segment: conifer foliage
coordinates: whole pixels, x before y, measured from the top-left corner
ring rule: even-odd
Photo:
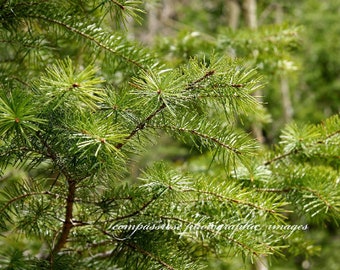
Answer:
[[[290,249],[293,245],[291,235],[301,240],[308,223],[325,224],[338,222],[340,209],[339,172],[340,118],[335,116],[317,126],[292,124],[283,129],[280,144],[272,151],[265,150],[240,125],[249,115],[262,114],[263,108],[252,94],[264,84],[261,75],[243,61],[218,55],[207,56],[203,59],[192,59],[178,68],[169,68],[155,51],[129,40],[123,26],[131,18],[140,21],[142,13],[142,1],[24,1],[2,1],[0,12],[0,176],[0,225],[1,231],[0,268],[9,269],[204,269],[209,259],[215,256],[226,257],[240,254],[248,261],[263,255],[277,255]],[[154,162],[135,176],[130,172],[135,157],[153,148],[165,133],[198,153],[204,161],[181,166],[165,161]],[[299,252],[304,253],[304,248],[300,247]]]

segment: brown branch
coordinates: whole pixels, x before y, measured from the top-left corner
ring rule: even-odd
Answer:
[[[332,133],[327,136],[326,136],[325,140],[326,140],[336,135],[340,134],[340,130],[338,130]],[[318,141],[318,143],[324,143],[324,141]]]
[[[263,163],[266,167],[267,166],[274,162],[282,159],[294,153],[296,153],[299,151],[297,150],[293,151],[290,151],[281,155],[274,157],[274,158]]]
[[[112,221],[116,221],[125,219],[129,218],[138,214],[148,207],[155,199],[153,197],[153,199],[146,203],[139,209],[131,213],[124,216],[120,216],[114,219],[111,219],[110,222]]]
[[[277,156],[272,159],[265,162],[262,164],[266,166],[269,165],[274,162],[282,159],[290,155],[299,153],[303,150],[301,149],[294,149],[288,152]],[[340,134],[340,130],[338,130],[334,132],[325,137],[324,140],[320,140],[313,143],[307,144],[306,147],[312,147],[316,145],[314,144],[325,144],[325,141],[339,134]]]
[[[47,259],[53,264],[53,258],[65,245],[67,241],[69,234],[71,230],[74,226],[72,222],[73,214],[73,207],[75,200],[75,195],[77,187],[76,186],[76,182],[73,178],[68,172],[65,167],[61,162],[60,159],[47,142],[48,141],[44,140],[40,133],[37,133],[38,137],[39,137],[42,144],[46,149],[46,153],[48,157],[52,159],[52,160],[59,169],[61,173],[65,176],[68,185],[68,189],[67,196],[65,200],[65,216],[62,229],[59,238],[57,242],[53,248]]]
[[[192,134],[214,142],[223,147],[235,153],[235,154],[242,155],[242,152],[236,148],[229,145],[216,138],[203,133],[197,131],[193,129],[189,129],[172,126],[165,125],[163,126],[151,126],[154,128],[159,128],[175,130],[191,133]]]
[[[138,214],[148,207],[151,203],[158,199],[167,189],[168,191],[168,187],[155,196],[150,200],[142,205],[142,207],[135,211],[127,215],[118,217],[114,219],[111,219],[110,222],[115,221],[116,221],[128,218],[134,216]]]
[[[245,86],[247,84],[231,84],[228,86],[236,88],[241,88]]]
[[[189,83],[189,85],[184,89],[187,90],[191,90],[195,88],[196,84],[198,84],[200,82],[213,75],[216,72],[213,70],[206,72],[205,75],[193,82]]]
[[[111,0],[112,4],[113,3],[123,10],[125,10],[125,7],[120,3],[114,0]]]
[[[64,223],[58,240],[50,254],[48,258],[51,262],[52,263],[53,262],[53,258],[65,245],[67,241],[69,234],[71,230],[74,226],[72,221],[73,215],[73,208],[76,190],[76,182],[74,181],[68,181],[68,194],[66,200],[66,207]]]
[[[26,87],[30,87],[30,85],[26,82],[24,81],[20,78],[16,76],[13,75],[10,77],[17,81],[26,86]]]
[[[165,269],[175,270],[174,268],[162,260],[151,253],[145,250],[133,243],[129,243],[129,242],[117,239],[116,237],[107,231],[97,228],[100,232],[107,236],[108,236],[116,241],[118,241],[122,243],[122,244],[131,248],[138,252],[139,252],[143,255],[148,257],[156,261],[165,267],[167,268]]]
[[[100,204],[104,202],[109,204],[115,201],[122,200],[129,200],[129,201],[133,200],[133,197],[129,196],[125,197],[115,197],[108,199],[99,201],[95,201],[85,200],[79,198],[75,198],[75,200],[73,200],[77,203],[84,204],[89,204],[96,205]]]
[[[191,130],[183,128],[179,128],[178,130],[182,131],[189,132],[200,137],[210,140],[216,143],[224,148],[225,148],[235,153],[236,154],[241,155],[242,153],[237,149],[225,143],[214,137],[210,136],[206,134],[201,133],[195,130]]]
[[[166,104],[163,102],[157,110],[156,110],[152,113],[136,126],[134,130],[132,130],[130,134],[126,137],[125,136],[124,142],[118,143],[115,147],[116,149],[120,149],[133,137],[141,130],[143,130],[148,122],[150,121],[159,113],[165,108],[166,108]]]
[[[96,204],[100,204],[104,202],[110,204],[115,201],[121,200],[125,200],[132,201],[133,199],[133,197],[132,196],[129,196],[125,197],[115,197],[108,199],[103,200],[95,203]]]
[[[136,126],[134,130],[132,130],[130,134],[126,137],[125,136],[124,142],[118,143],[115,147],[117,148],[115,149],[120,149],[133,137],[141,130],[142,130],[146,127],[147,123],[151,121],[154,117],[164,109],[166,108],[166,105],[164,101],[163,101],[159,108],[152,113]],[[190,90],[194,89],[195,85],[200,82],[213,75],[216,72],[213,70],[206,72],[205,75],[193,82],[188,85],[185,89],[186,90]]]
[[[188,85],[185,89],[186,90],[190,90],[194,89],[197,84],[202,81],[211,76],[215,74],[215,71],[213,70],[206,72],[205,75],[193,82]],[[216,84],[212,85],[213,88],[224,87],[241,88],[245,87],[248,84],[246,83],[234,83],[230,84],[224,83],[222,84]]]
[[[168,187],[155,196],[150,200],[142,205],[139,209],[129,214],[122,216],[121,216],[107,220],[99,222],[96,222],[96,224],[111,222],[113,222],[129,218],[136,215],[140,213],[144,210],[153,202],[159,198],[165,191],[169,189],[169,187]]]
[[[220,83],[219,84],[215,84],[211,86],[214,88],[224,88],[228,87],[237,88],[237,89],[245,87],[247,84],[248,83],[238,84],[234,83],[236,84]]]

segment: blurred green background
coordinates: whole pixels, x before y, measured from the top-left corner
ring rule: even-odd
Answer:
[[[167,64],[176,67],[194,56],[203,58],[212,53],[221,54],[244,58],[257,67],[267,83],[259,95],[266,108],[266,116],[259,119],[255,117],[245,124],[251,129],[252,122],[261,123],[265,146],[269,147],[277,141],[281,130],[290,121],[309,123],[317,123],[332,115],[339,113],[340,103],[340,0],[321,1],[317,0],[245,0],[148,0],[146,4],[145,17],[141,25],[129,23],[128,29],[131,36],[156,49]],[[294,255],[294,250],[285,258],[271,258],[269,269],[281,270],[292,269],[326,269],[335,270],[340,269],[340,260],[337,254],[340,247],[340,236],[338,228],[333,223],[321,230],[319,227],[311,225],[306,237],[319,246],[319,251],[309,257]],[[146,157],[142,157],[139,166],[144,166],[145,160],[154,160],[160,157],[178,162],[188,158],[188,152],[181,145],[174,145],[171,140],[164,138],[160,144],[165,145]],[[212,261],[209,269],[247,269],[238,257],[228,263],[217,261]],[[253,18],[249,18],[249,5],[256,5]],[[300,244],[308,247],[308,243],[295,243],[297,249]]]

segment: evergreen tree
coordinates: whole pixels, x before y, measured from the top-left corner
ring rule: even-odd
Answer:
[[[263,106],[251,95],[265,83],[259,74],[247,61],[225,57],[220,54],[193,58],[176,67],[168,65],[156,51],[129,40],[123,26],[132,18],[139,21],[142,15],[142,1],[17,1],[2,1],[0,12],[1,67],[0,78],[0,171],[1,175],[0,214],[1,241],[0,266],[5,269],[204,269],[217,257],[228,261],[233,255],[240,255],[248,262],[262,256],[283,254],[312,254],[311,244],[304,239],[306,230],[321,225],[335,226],[339,220],[340,195],[338,186],[339,170],[340,119],[336,115],[319,125],[288,125],[282,132],[280,144],[272,150],[267,150],[251,137],[241,124],[253,117],[264,117]],[[136,158],[154,150],[157,142],[170,135],[174,141],[186,145],[197,157],[183,164],[155,160],[134,174],[133,169]]]

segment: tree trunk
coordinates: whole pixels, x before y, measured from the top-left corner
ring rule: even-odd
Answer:
[[[256,270],[267,270],[269,269],[268,266],[267,258],[263,255],[259,257],[255,262],[253,266],[253,269]]]
[[[251,29],[257,29],[258,25],[257,18],[257,4],[256,0],[244,0],[243,3],[243,8],[245,20],[247,27]],[[255,263],[253,266],[254,269],[259,270],[268,270],[268,264],[266,256],[262,255],[255,261]],[[262,130],[262,125],[258,123],[253,123],[252,127],[254,134],[259,142],[262,143],[264,142],[264,138]],[[254,94],[261,103],[263,94],[261,90],[257,90]]]
[[[282,100],[282,104],[283,110],[284,120],[286,123],[291,121],[293,116],[293,108],[290,97],[290,93],[289,82],[288,78],[287,73],[283,71],[280,75],[280,89]],[[283,13],[282,6],[276,3],[275,8],[275,23],[280,24],[282,23],[283,19]]]
[[[258,25],[257,20],[257,4],[256,0],[243,0],[242,8],[244,13],[245,23],[248,28],[253,29],[257,29]],[[262,125],[259,123],[252,123],[252,128],[254,135],[256,138],[260,143],[264,143],[264,138],[262,130]],[[262,102],[262,98],[263,94],[261,90],[257,90],[254,94],[257,98],[260,103]]]
[[[243,0],[243,4],[242,6],[244,13],[245,20],[246,26],[252,29],[256,29],[257,27],[257,4],[256,0]]]
[[[288,78],[286,73],[285,72],[281,74],[280,75],[280,90],[282,98],[282,104],[283,110],[284,120],[286,123],[291,121],[293,116],[293,109],[290,98],[290,94],[289,83]]]
[[[148,4],[147,2],[146,6],[147,14],[147,33],[139,37],[142,41],[148,44],[151,44],[158,31],[159,27],[159,7],[154,4]]]
[[[234,30],[235,30],[238,28],[240,15],[241,9],[238,1],[236,0],[227,0],[226,4],[227,10],[227,23],[230,28]]]
[[[251,29],[257,29],[258,25],[257,18],[257,4],[256,0],[243,0],[243,6],[242,6],[244,13],[245,22],[247,27]],[[268,264],[266,256],[262,255],[254,262],[253,269],[258,270],[268,270]],[[262,143],[264,142],[264,138],[262,130],[262,125],[259,123],[253,123],[252,127],[254,135],[259,142]],[[259,102],[262,102],[262,98],[263,94],[261,90],[257,90],[254,94],[257,98]]]
[[[145,43],[150,44],[152,43],[154,39],[160,32],[164,35],[168,35],[172,30],[171,28],[173,23],[172,22],[173,18],[176,17],[176,4],[179,4],[177,0],[163,0],[156,4],[155,3],[147,4],[146,8],[147,10],[147,15],[148,29],[146,34],[141,38]],[[185,1],[182,1],[181,4],[185,3]]]

